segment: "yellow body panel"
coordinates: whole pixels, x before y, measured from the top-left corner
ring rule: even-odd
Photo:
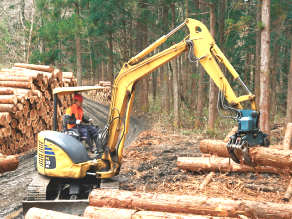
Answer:
[[[42,174],[50,177],[71,178],[82,178],[86,176],[86,173],[90,168],[92,165],[99,166],[98,163],[93,164],[93,162],[89,161],[77,164],[73,163],[69,156],[58,146],[48,141],[44,140],[44,136],[42,136],[40,131],[38,138],[38,157],[37,166],[38,172]]]

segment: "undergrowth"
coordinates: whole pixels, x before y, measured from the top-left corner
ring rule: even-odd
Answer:
[[[174,112],[172,106],[169,113],[164,112],[166,111],[161,112],[161,101],[159,97],[154,101],[151,95],[149,95],[149,115],[153,116],[153,121],[157,126],[164,127],[172,127],[176,131],[183,135],[191,135],[198,134],[207,135],[208,138],[219,139],[224,139],[234,126],[238,125],[237,124],[236,120],[232,118],[227,118],[223,117],[217,112],[215,123],[215,130],[208,130],[208,104],[205,104],[202,115],[201,120],[199,117],[197,112],[191,111],[189,107],[183,102],[180,103],[180,122],[179,126],[174,126]],[[275,115],[273,123],[278,125],[283,126],[285,122],[285,115],[280,112]],[[220,113],[226,116],[232,116],[229,111],[220,110]],[[201,125],[198,127],[194,127],[197,120],[201,121]],[[275,142],[272,137],[271,138],[272,143]]]

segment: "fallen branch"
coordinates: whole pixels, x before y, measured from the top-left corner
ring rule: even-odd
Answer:
[[[212,179],[216,174],[215,172],[210,172],[205,179],[204,179],[199,188],[199,190],[201,190],[207,186],[211,181]]]

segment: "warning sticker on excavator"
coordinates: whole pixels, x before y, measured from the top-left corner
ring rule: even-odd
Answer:
[[[45,145],[45,168],[48,169],[55,169],[56,167],[56,160],[54,150],[53,152],[52,148],[48,147],[48,145]]]
[[[56,168],[56,160],[55,156],[45,156],[45,168],[48,169],[52,169]]]

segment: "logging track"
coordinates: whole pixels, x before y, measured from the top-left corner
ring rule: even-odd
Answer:
[[[0,179],[0,219],[5,218],[5,219],[16,218],[23,218],[22,211],[22,201],[26,200],[27,188],[36,173],[34,169],[34,156],[36,153],[36,151],[30,151],[24,155],[19,157],[19,166],[17,170],[10,172],[5,173]],[[90,100],[88,97],[84,97],[85,101],[83,103],[84,114],[88,116],[93,119],[93,124],[99,125],[99,128],[103,128],[107,122],[109,113],[109,107],[101,104],[95,101]],[[125,143],[125,147],[129,146],[138,136],[141,131],[145,130],[148,127],[141,119],[132,117],[130,120],[129,131],[126,137]]]

